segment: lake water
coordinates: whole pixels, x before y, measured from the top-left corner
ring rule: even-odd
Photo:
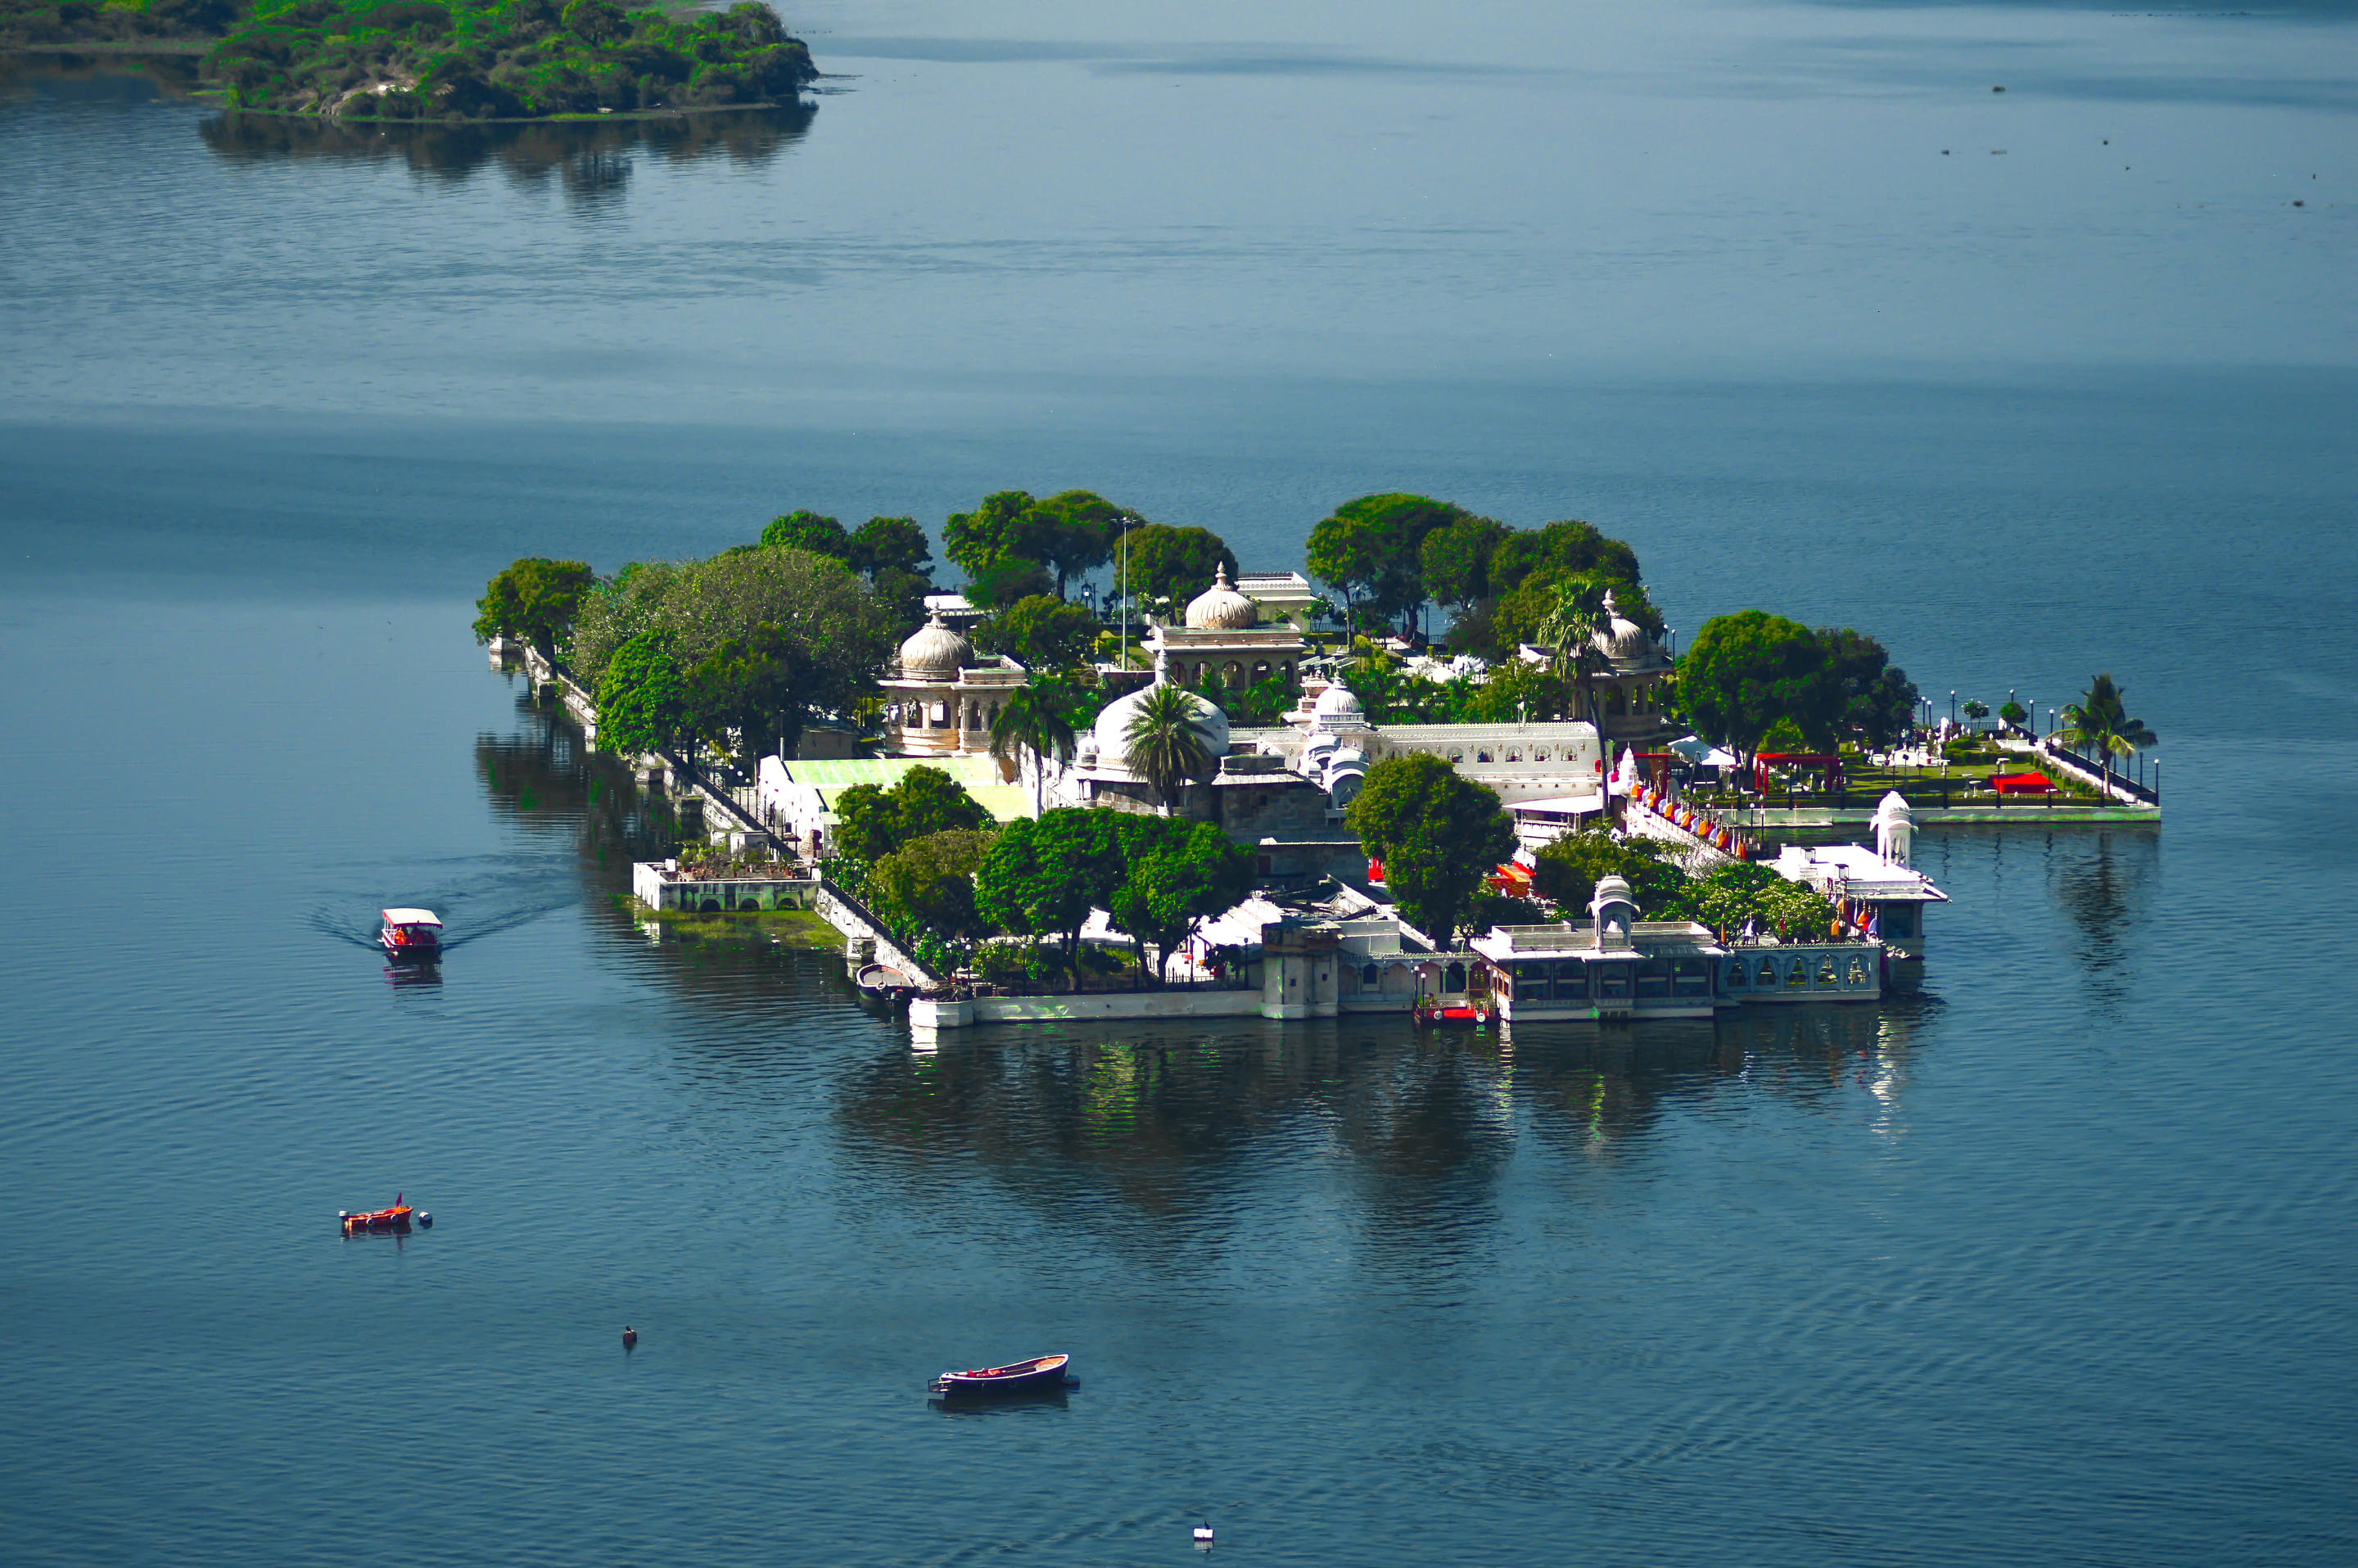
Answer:
[[[2226,15],[2009,5],[1080,7],[826,5],[793,16],[836,80],[813,114],[657,135],[633,127],[350,141],[228,122],[135,76],[13,66],[0,85],[0,789],[17,881],[0,914],[1,1556],[12,1563],[1180,1563],[1208,1516],[1223,1559],[1267,1563],[2342,1563],[2358,1552],[2358,1190],[2347,1035],[2358,604],[2353,9]],[[793,506],[940,518],[995,488],[1079,485],[1226,535],[1252,567],[1296,567],[1306,527],[1350,494],[1412,487],[1523,524],[1581,515],[1633,542],[1673,625],[1753,605],[1874,632],[1932,695],[2062,702],[2107,668],[2165,741],[2166,830],[1923,834],[1919,856],[1947,890],[1921,999],[1630,1033],[1525,1028],[1503,1044],[1417,1041],[1401,1022],[962,1033],[932,1056],[856,1007],[826,954],[653,946],[614,908],[634,841],[627,801],[471,644],[471,597],[519,553],[622,560],[719,548]],[[950,1417],[922,1395],[936,1369],[1069,1349],[1085,1383],[1062,1404]],[[456,937],[438,985],[393,986],[363,942],[380,905],[437,906]],[[405,1241],[339,1238],[331,1216],[403,1190],[438,1223]]]

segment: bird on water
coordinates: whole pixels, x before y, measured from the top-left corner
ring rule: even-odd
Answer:
[[[626,1349],[633,1347],[638,1341],[638,1334],[634,1327],[626,1325],[622,1334],[622,1342]]]

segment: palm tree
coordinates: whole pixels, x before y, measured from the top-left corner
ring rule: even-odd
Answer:
[[[1142,694],[1123,734],[1130,770],[1142,777],[1160,796],[1166,816],[1180,787],[1188,781],[1209,778],[1213,762],[1196,721],[1195,699],[1180,687],[1158,681]]]
[[[2142,720],[2129,717],[2125,708],[2125,694],[2109,674],[2097,674],[2079,703],[2065,706],[2056,738],[2092,752],[2103,770],[2108,772],[2111,757],[2127,757],[2141,749],[2157,745],[2159,740]]]
[[[1610,668],[1610,661],[1597,643],[1598,633],[1609,631],[1611,619],[1604,604],[1606,587],[1596,577],[1584,574],[1561,584],[1556,603],[1540,628],[1541,642],[1553,650],[1558,676],[1574,681],[1578,697],[1578,717],[1593,723],[1598,722],[1590,697],[1590,679]]]
[[[989,727],[990,754],[1003,762],[1017,758],[1022,751],[1032,752],[1034,760],[1035,816],[1043,807],[1045,758],[1052,752],[1060,762],[1073,755],[1076,736],[1062,699],[1063,693],[1045,682],[1024,687],[1012,694],[991,717]]]

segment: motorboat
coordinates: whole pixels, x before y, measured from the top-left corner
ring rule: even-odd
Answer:
[[[941,1373],[929,1387],[936,1394],[985,1396],[1022,1393],[1028,1394],[1067,1386],[1068,1355],[1057,1354],[993,1368]]]
[[[411,1228],[414,1208],[402,1201],[402,1195],[397,1194],[395,1205],[378,1211],[357,1212],[340,1211],[339,1217],[343,1234],[348,1237],[367,1233],[407,1233]]]
[[[397,962],[433,962],[438,960],[441,945],[442,924],[432,911],[416,908],[391,908],[381,911],[383,924],[378,941],[389,957]]]

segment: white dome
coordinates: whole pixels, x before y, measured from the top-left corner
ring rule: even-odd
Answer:
[[[1092,731],[1098,767],[1128,769],[1127,730],[1150,692],[1166,683],[1160,680],[1113,701],[1099,714]],[[1208,757],[1217,760],[1229,751],[1229,724],[1222,709],[1195,694],[1181,689],[1195,715],[1193,725],[1205,745]]]
[[[955,676],[968,653],[968,641],[944,623],[937,609],[927,622],[902,644],[899,656],[902,674],[905,677],[930,676]]]
[[[1313,728],[1326,729],[1366,727],[1363,706],[1348,688],[1338,682],[1329,687],[1317,697],[1313,710]]]
[[[1259,620],[1258,605],[1228,585],[1224,562],[1217,569],[1215,585],[1188,603],[1184,616],[1186,630],[1242,630],[1255,628]]]
[[[1608,626],[1599,630],[1593,639],[1595,645],[1617,666],[1627,668],[1649,665],[1659,661],[1660,654],[1653,641],[1641,626],[1619,614],[1611,591],[1607,590],[1602,601]]]

